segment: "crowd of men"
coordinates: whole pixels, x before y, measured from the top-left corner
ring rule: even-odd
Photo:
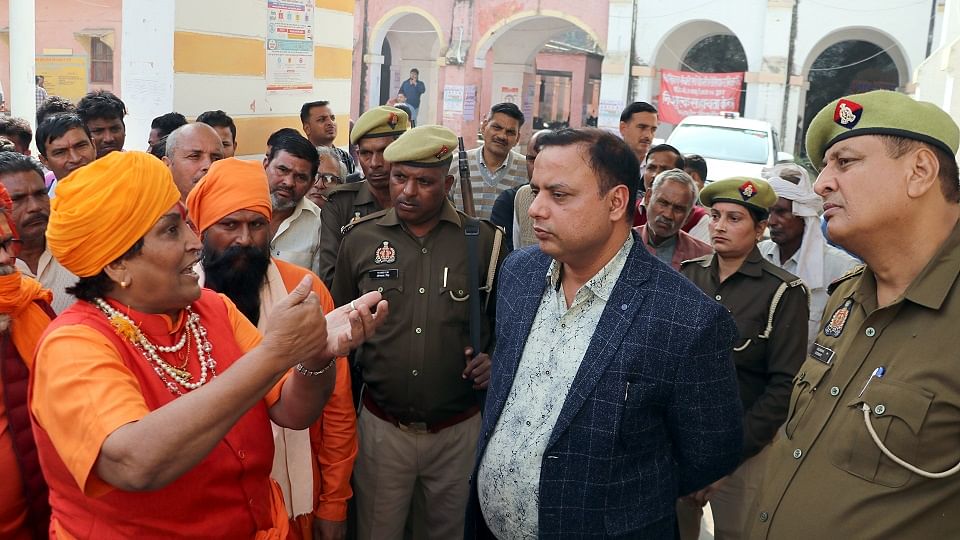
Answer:
[[[706,296],[682,263],[713,254],[710,223],[718,219],[700,203],[708,172],[705,159],[665,144],[654,145],[658,110],[646,102],[631,103],[622,112],[618,135],[592,128],[534,132],[518,152],[525,116],[514,103],[493,104],[480,126],[483,144],[459,157],[457,134],[439,125],[412,126],[419,104],[417,72],[405,84],[413,115],[391,105],[370,109],[355,121],[344,149],[336,146],[339,124],[329,101],[308,101],[300,111],[301,126],[279,129],[264,144],[262,160],[238,160],[237,124],[222,110],[205,111],[192,121],[176,111],[154,118],[145,149],[166,164],[204,249],[197,269],[203,285],[227,296],[253,324],[262,327],[273,307],[308,274],[326,312],[372,290],[390,302],[390,320],[338,370],[335,392],[317,425],[300,433],[274,426],[276,479],[298,538],[524,538],[595,537],[670,538],[679,535],[676,501],[698,505],[744,461],[744,415],[735,362],[737,328],[719,294]],[[960,397],[950,322],[960,258],[956,123],[939,109],[890,91],[840,98],[817,115],[807,136],[807,150],[820,176],[794,163],[764,171],[775,201],[763,219],[770,235],[757,246],[763,257],[809,293],[803,364],[784,381],[782,426],[762,444],[769,463],[757,489],[743,495],[743,538],[860,537],[948,537],[960,535],[960,478],[957,473]],[[65,290],[78,280],[51,255],[44,236],[57,184],[78,169],[126,146],[125,104],[110,92],[96,90],[76,103],[46,95],[37,110],[36,134],[24,120],[0,116],[0,184],[10,198],[0,211],[0,276],[18,271],[49,289],[50,318],[75,302]],[[0,487],[0,537],[35,527],[43,518],[43,483],[34,454],[24,453],[26,380],[7,349],[0,349],[0,477],[21,479]],[[0,288],[0,325],[6,347],[23,307],[6,301]],[[757,324],[772,326],[776,303],[759,308]],[[831,238],[845,249],[829,245],[821,226],[825,218]],[[40,160],[28,157],[34,140]]]

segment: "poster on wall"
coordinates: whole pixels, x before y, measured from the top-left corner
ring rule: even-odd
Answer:
[[[534,83],[530,83],[525,88],[523,101],[521,109],[526,119],[532,120],[536,93],[535,94],[536,87]]]
[[[463,120],[468,122],[476,120],[477,90],[476,85],[468,85],[464,87],[463,114]]]
[[[464,102],[465,86],[461,85],[445,85],[443,95],[443,118],[444,122],[454,122],[460,119],[464,111]]]
[[[520,107],[521,103],[520,88],[511,86],[501,86],[500,89],[501,98],[498,102],[503,102],[516,104]]]
[[[44,87],[49,95],[61,96],[71,101],[75,102],[84,97],[88,90],[88,60],[87,56],[71,55],[64,56],[36,56],[36,74],[44,77]]]
[[[659,101],[659,117],[661,122],[676,124],[687,116],[700,114],[707,115],[715,115],[724,112],[739,112],[740,94],[744,76],[743,72],[731,73],[700,73],[665,70],[661,70],[661,83]]]
[[[266,88],[268,92],[301,93],[308,93],[313,90],[314,70],[314,48],[313,39],[314,17],[314,0],[267,0],[268,28],[265,42],[266,60]]]

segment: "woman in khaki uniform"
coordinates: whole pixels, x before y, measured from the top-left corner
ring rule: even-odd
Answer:
[[[793,379],[805,356],[807,319],[809,314],[807,289],[799,278],[768,262],[760,254],[757,245],[763,234],[769,209],[777,200],[777,195],[767,182],[757,179],[738,177],[711,183],[700,194],[701,203],[710,210],[709,230],[715,253],[684,262],[680,271],[708,295],[728,308],[734,317],[740,334],[731,355],[736,367],[744,411],[744,439],[743,462],[735,472],[701,491],[684,498],[678,508],[682,537],[687,538],[689,533],[696,533],[701,507],[709,500],[714,517],[717,540],[741,538],[742,514],[761,478],[764,451],[786,418]]]

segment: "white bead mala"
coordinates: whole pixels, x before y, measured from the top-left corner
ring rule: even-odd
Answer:
[[[183,395],[178,385],[189,391],[197,389],[207,382],[208,374],[212,378],[216,377],[216,361],[210,356],[212,346],[207,338],[207,331],[200,323],[200,318],[189,306],[185,308],[188,314],[184,333],[178,343],[169,347],[155,345],[141,332],[132,319],[115,309],[101,298],[95,298],[94,303],[106,316],[119,335],[126,338],[137,348],[152,367],[170,392],[176,395]],[[193,377],[187,370],[176,368],[160,358],[158,352],[175,353],[183,349],[191,334],[196,344],[201,376],[197,382],[190,382]],[[167,376],[173,379],[177,384],[169,380]]]

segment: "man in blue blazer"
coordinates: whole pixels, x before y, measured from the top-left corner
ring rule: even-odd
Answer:
[[[676,536],[675,504],[678,496],[696,491],[731,472],[739,462],[742,442],[741,409],[734,367],[728,355],[737,331],[728,312],[673,270],[650,255],[631,230],[639,166],[628,146],[614,135],[597,129],[567,129],[543,135],[531,185],[536,197],[529,210],[540,246],[513,253],[504,263],[499,277],[495,352],[467,515],[466,538],[551,538],[616,537],[668,539]]]

